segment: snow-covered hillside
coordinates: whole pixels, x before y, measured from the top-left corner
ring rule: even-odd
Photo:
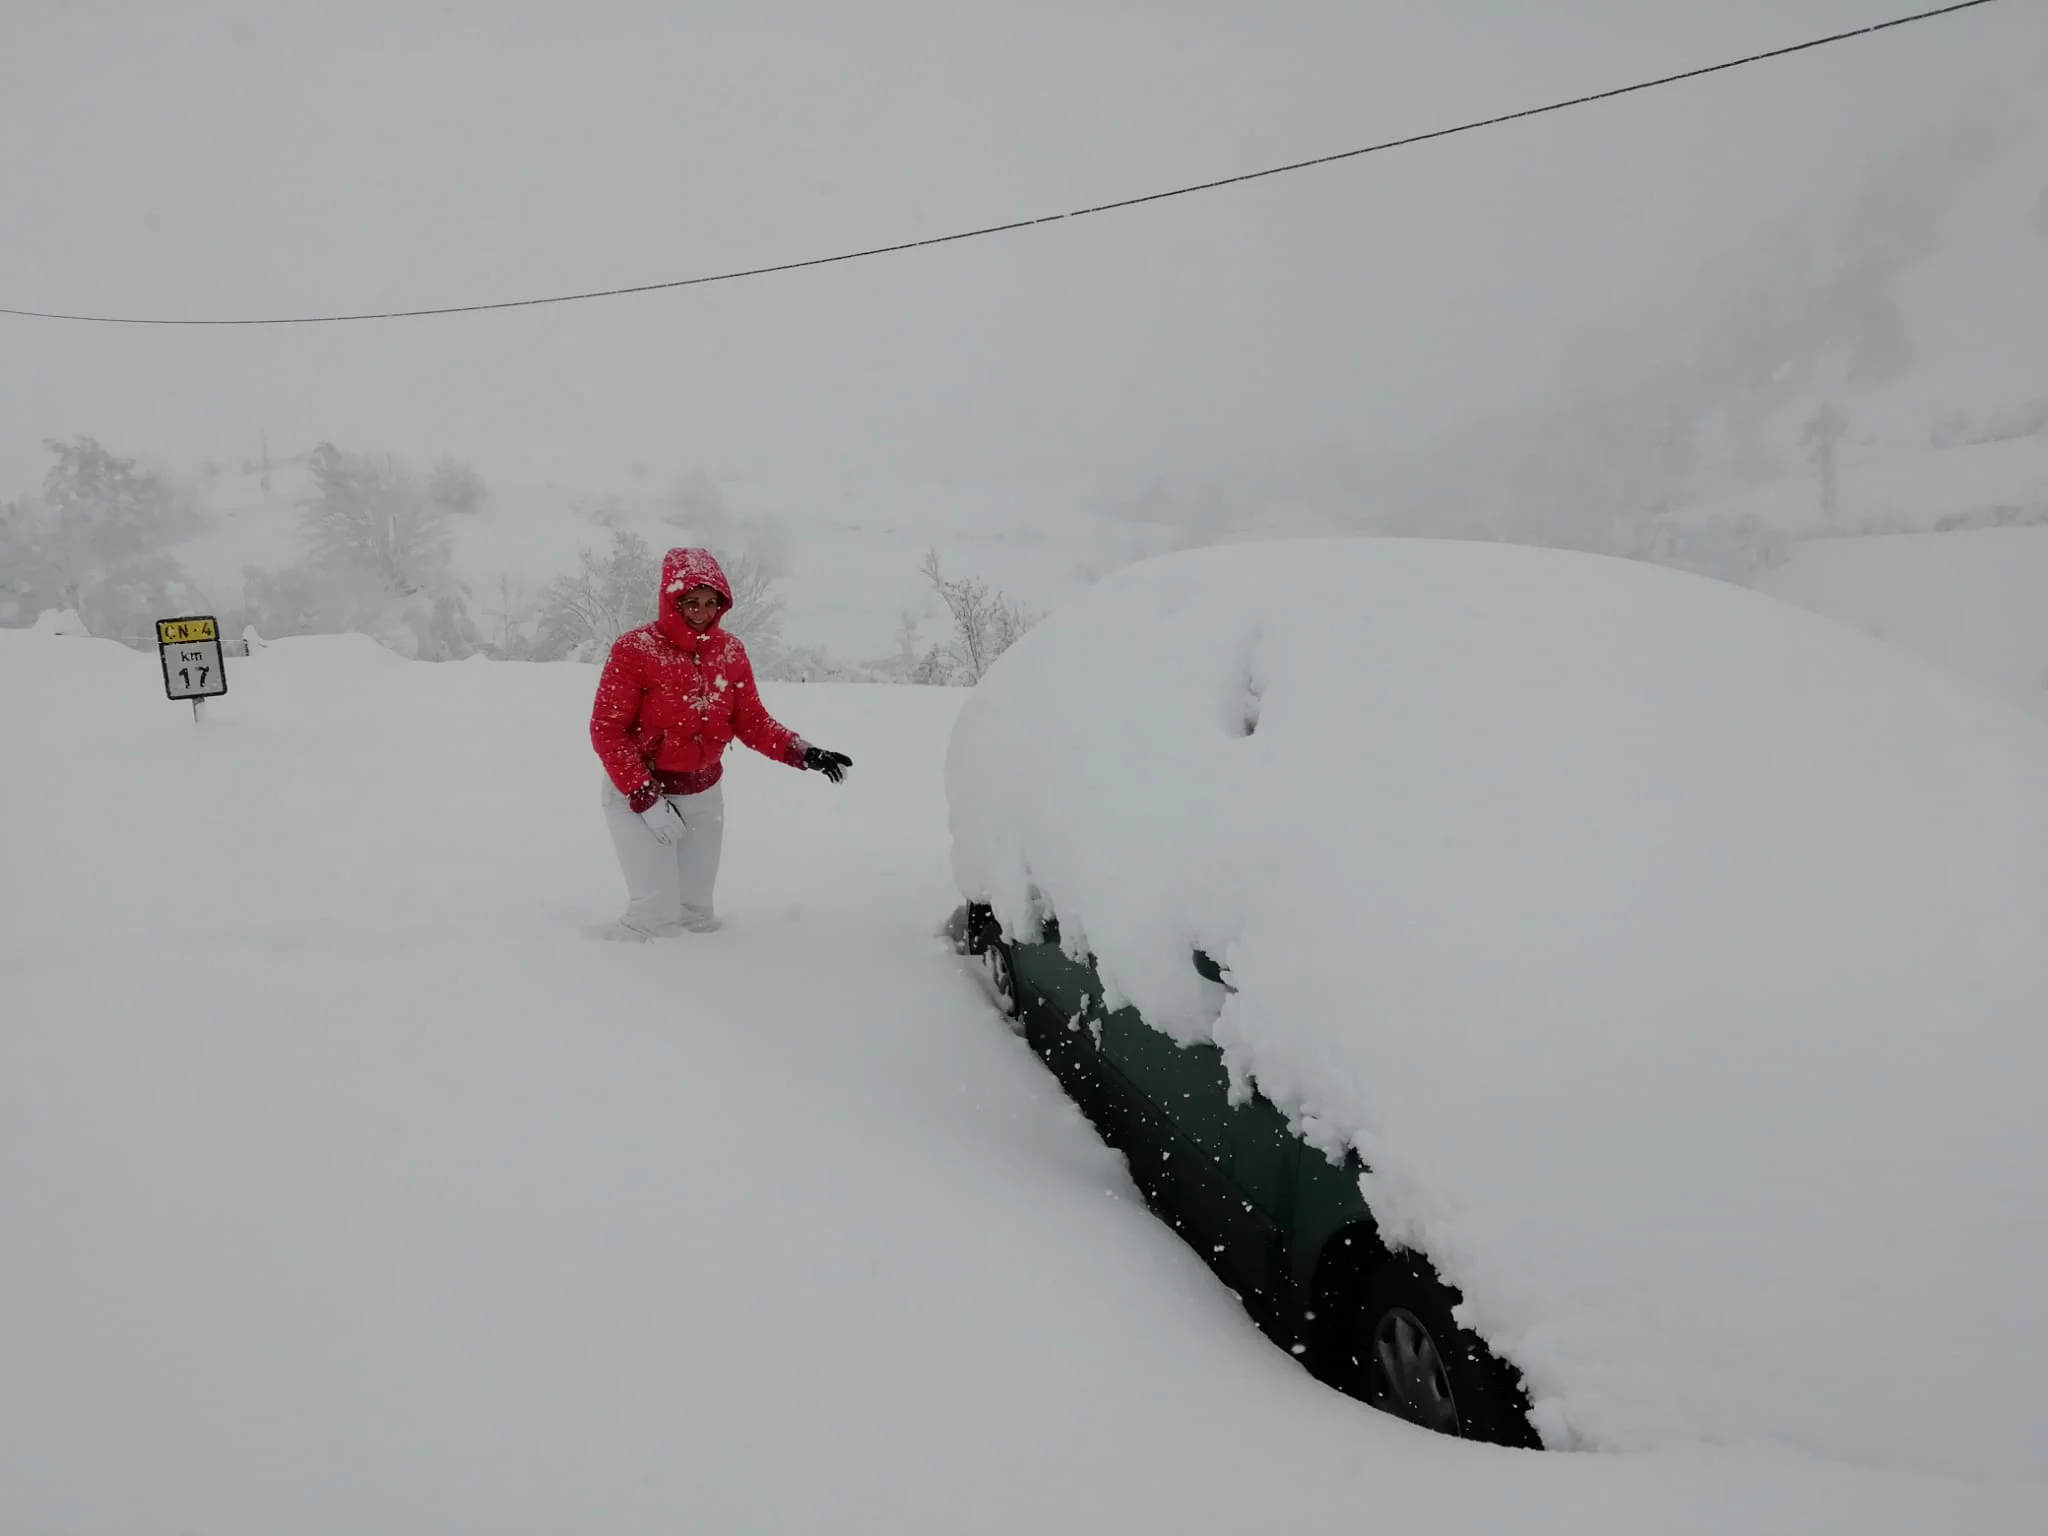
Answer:
[[[1671,521],[1694,525],[1717,518],[1752,518],[1782,534],[1929,531],[2027,511],[2048,513],[2048,118],[2036,104],[1925,144],[1877,175],[1831,229],[1762,271],[1755,292],[1723,319],[1730,336],[1707,343],[1769,368],[1764,375],[1742,375],[1701,399],[1698,481]],[[1833,517],[1828,517],[1820,465],[1834,460]]]
[[[2014,527],[1971,532],[1809,540],[1796,545],[1786,565],[1764,573],[1754,582],[1758,589],[1940,662],[1960,676],[2036,713],[2048,714],[2048,527]]]
[[[2040,414],[2048,405],[2048,106],[2036,83],[2032,97],[2017,100],[1991,130],[1983,159],[1967,162],[1930,238],[1905,261],[1891,288],[1911,360],[1880,381],[1861,382],[1844,367],[1842,394],[1850,419],[1850,440],[1893,443],[1991,441],[2044,427]],[[1847,232],[1850,241],[1908,210],[1885,205],[1881,195],[1869,197]]]
[[[1098,515],[1105,491],[1086,479],[1013,484],[776,480],[753,475],[712,489],[696,510],[668,489],[599,495],[561,485],[495,485],[481,510],[449,518],[453,574],[467,590],[468,613],[488,639],[506,614],[530,609],[548,583],[575,570],[582,551],[604,553],[616,532],[638,535],[657,551],[678,543],[707,542],[727,556],[751,552],[775,577],[786,606],[783,635],[793,645],[819,648],[843,663],[889,656],[905,613],[928,631],[939,625],[943,610],[918,566],[936,549],[949,573],[985,579],[1030,608],[1049,607],[1104,569],[1165,546],[1164,531],[1126,520],[1104,522]],[[314,492],[309,476],[289,468],[274,474],[268,495],[245,476],[226,477],[202,495],[210,526],[175,548],[176,557],[209,603],[224,613],[241,609],[245,567],[284,568],[304,556],[300,506]]]
[[[2048,1487],[1865,1470],[1786,1453],[1693,1448],[1652,1457],[1534,1455],[1438,1440],[1329,1392],[1258,1335],[1193,1254],[1139,1207],[1127,1178],[933,932],[952,899],[940,762],[959,696],[921,689],[769,687],[771,708],[857,760],[844,787],[739,756],[730,775],[724,933],[627,950],[579,936],[619,900],[583,727],[595,672],[572,665],[402,663],[359,638],[283,641],[240,664],[203,725],[163,699],[154,660],[103,641],[0,632],[0,1282],[0,1530],[248,1536],[473,1531],[988,1532],[1321,1530],[1367,1523],[1470,1533],[2034,1533],[2048,1527]]]
[[[1832,521],[1825,515],[1818,476],[1811,470],[1714,501],[1692,505],[1662,521],[1685,528],[1719,519],[1753,520],[1764,529],[1796,540],[1962,530],[2005,524],[2048,521],[2048,394],[2043,397],[2043,431],[2006,440],[1935,447],[1853,446],[1841,452],[1836,471],[1838,512]],[[2044,389],[2048,389],[2048,364],[2044,364]]]
[[[1757,588],[1911,649],[2031,710],[2048,701],[2048,394],[2048,116],[2015,116],[1948,170],[1953,182],[1910,165],[1876,189],[1844,233],[1840,260],[1858,304],[1837,306],[1837,335],[1753,432],[1769,449],[1747,482],[1724,479],[1660,521],[1679,539],[1713,536],[1742,548]],[[1948,184],[1931,227],[1914,236],[1915,205]],[[1822,476],[1821,444],[1808,434],[1827,421],[1832,410],[1832,487]],[[1874,259],[1854,242],[1860,235],[1886,257]]]

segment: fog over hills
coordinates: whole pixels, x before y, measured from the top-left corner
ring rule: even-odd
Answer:
[[[771,583],[794,673],[888,671],[947,632],[924,558],[1039,610],[1134,557],[1199,543],[1333,531],[1499,538],[1640,556],[1748,582],[1795,563],[1801,539],[2022,523],[2048,500],[2048,54],[2027,5],[1981,10],[1546,118],[1134,210],[822,270],[580,305],[348,327],[104,329],[11,318],[0,395],[0,497],[8,500],[0,623],[72,605],[99,631],[128,636],[161,604],[195,602],[268,631],[360,627],[413,655],[532,654],[548,588],[631,542],[709,541]],[[10,142],[41,146],[0,166],[12,232],[0,279],[8,303],[123,313],[238,315],[488,300],[756,265],[1075,207],[1595,90],[1882,18],[1853,3],[1587,4],[1529,15],[1486,5],[1133,9],[1113,19],[1066,11],[700,9],[688,21],[521,6],[266,17],[106,6],[16,11],[0,61],[0,115]],[[322,443],[334,485],[449,511],[374,584],[307,529]],[[141,481],[83,485],[45,445],[88,438]],[[96,495],[126,508],[77,525]]]

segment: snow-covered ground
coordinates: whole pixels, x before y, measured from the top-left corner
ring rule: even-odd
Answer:
[[[2048,1034],[2048,728],[1916,658],[1732,585],[1606,557],[1443,541],[1351,540],[1201,550],[1122,570],[1018,642],[974,691],[950,745],[948,785],[960,887],[1021,934],[1049,907],[1070,953],[1094,955],[1106,988],[1176,1039],[1215,1041],[1235,1081],[1253,1083],[1333,1156],[1357,1149],[1375,1218],[1390,1240],[1421,1250],[1463,1294],[1470,1325],[1523,1373],[1548,1446],[1661,1450],[1700,1442],[1795,1445],[1867,1463],[2048,1478]],[[1230,973],[1228,995],[1195,975],[1196,949]]]
[[[162,697],[154,659],[96,640],[0,634],[0,1532],[104,1533],[808,1531],[909,1533],[1387,1528],[1459,1532],[2037,1532],[2048,1527],[2048,1487],[1870,1469],[1769,1449],[1542,1456],[1437,1440],[1329,1392],[1258,1335],[1191,1252],[1140,1207],[1124,1174],[933,932],[953,899],[940,766],[959,696],[911,689],[768,688],[771,708],[858,765],[842,788],[741,755],[732,765],[722,934],[627,950],[580,937],[619,900],[584,732],[593,668],[404,663],[350,637],[281,642],[241,663],[203,725]]]

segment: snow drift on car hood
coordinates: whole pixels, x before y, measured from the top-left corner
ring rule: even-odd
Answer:
[[[1129,567],[1050,618],[998,662],[960,716],[947,762],[956,878],[1013,932],[1029,931],[1034,891],[1061,920],[1065,944],[1095,953],[1110,990],[1178,1039],[1210,1038],[1326,1151],[1356,1145],[1369,1167],[1364,1189],[1389,1239],[1419,1248],[1465,1293],[1467,1320],[1526,1375],[1546,1444],[1638,1449],[1701,1441],[1773,1441],[1867,1461],[2048,1476],[2048,729],[1908,655],[1754,593],[1640,564],[1517,547],[1392,540],[1239,544]],[[1189,964],[1196,946],[1222,959],[1237,990],[1221,1007]]]

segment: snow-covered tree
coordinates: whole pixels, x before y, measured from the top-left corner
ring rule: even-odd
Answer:
[[[662,557],[640,534],[615,530],[609,549],[601,554],[586,548],[580,552],[577,570],[550,583],[540,597],[534,650],[541,659],[600,659],[613,638],[655,617]],[[732,588],[733,604],[723,620],[724,627],[745,641],[759,675],[772,678],[784,676],[780,639],[784,604],[773,575],[747,552],[726,556],[714,550]]]
[[[104,448],[94,437],[82,436],[46,443],[53,457],[40,498],[16,501],[0,512],[0,599],[23,623],[43,607],[75,610],[93,633],[139,644],[151,638],[153,620],[194,607],[200,600],[169,547],[204,526],[195,508],[164,477]]]
[[[609,550],[601,555],[587,548],[579,552],[579,569],[550,583],[541,595],[535,645],[537,659],[598,660],[615,637],[655,617],[661,560],[645,539],[628,531],[614,531]]]
[[[778,591],[776,579],[763,562],[745,551],[728,557],[718,556],[732,588],[733,605],[723,620],[723,627],[743,639],[758,669],[780,646],[784,600]]]
[[[481,645],[467,611],[467,591],[452,573],[446,511],[430,497],[420,476],[390,456],[342,449],[323,442],[306,458],[314,489],[301,501],[301,532],[307,552],[301,564],[281,571],[245,571],[245,584],[252,620],[268,635],[350,630],[366,633],[399,653],[420,659],[445,660],[473,654]]]
[[[409,597],[429,589],[446,575],[450,548],[445,512],[428,496],[419,478],[388,455],[341,450],[331,443],[321,443],[309,457],[315,490],[302,504],[302,528],[312,564],[336,575],[358,578],[393,596]]]
[[[0,505],[0,626],[17,627],[31,623],[46,604],[55,600],[60,588],[58,575],[43,546],[43,526],[40,506],[25,498]]]

